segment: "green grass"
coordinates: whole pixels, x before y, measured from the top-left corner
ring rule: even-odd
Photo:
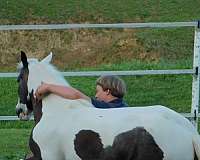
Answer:
[[[28,146],[28,142],[31,131],[33,126],[34,126],[34,122],[32,121],[1,121],[0,124],[0,160],[18,160],[24,157],[26,153],[29,153],[30,151]]]
[[[144,106],[160,104],[166,106],[170,107],[179,112],[189,112],[191,104],[191,98],[192,76],[188,75],[166,75],[152,76],[134,76],[122,77],[127,84],[127,88],[128,92],[125,99],[130,106]],[[135,70],[139,69],[141,70],[148,69],[146,70],[159,69],[177,69],[192,68],[191,62],[187,61],[181,61],[178,63],[171,63],[163,61],[156,63],[146,63],[139,61],[132,61],[128,63],[124,62],[120,64],[106,65],[102,65],[97,68],[87,68],[82,70]],[[2,78],[0,81],[0,85],[1,89],[0,94],[0,115],[15,115],[15,106],[17,102],[17,83],[15,79],[11,78]],[[65,77],[71,85],[85,93],[87,95],[91,97],[95,95],[95,83],[96,77]]]
[[[8,115],[12,113],[12,115],[14,114],[14,110],[13,110],[15,107],[17,103],[17,83],[16,79],[7,78],[3,78],[1,79],[0,80],[0,89],[1,87],[0,94],[0,115]]]
[[[32,129],[0,129],[0,137],[2,137],[4,138],[1,138],[0,149],[0,160],[19,160],[20,158],[24,158],[26,152],[27,153],[29,151],[28,146],[28,138],[30,134],[31,130]]]
[[[40,19],[48,21],[61,22],[84,22],[88,21],[93,22],[121,22],[144,21],[148,22],[151,21],[188,21],[195,20],[199,19],[200,8],[195,7],[200,5],[200,2],[195,0],[170,0],[166,1],[164,0],[154,1],[124,0],[126,1],[118,0],[93,0],[95,1],[87,0],[84,1],[80,0],[75,1],[71,0],[60,0],[59,2],[52,0],[31,1],[23,0],[16,1],[14,0],[1,0],[0,20],[8,20],[12,23],[22,23],[30,19]]]
[[[30,120],[32,121],[0,121],[0,129],[29,129],[33,127],[34,125],[34,121]]]
[[[182,59],[185,60],[191,60],[193,56],[194,35],[194,29],[192,28],[172,28],[168,29],[153,29],[139,30],[136,34],[137,39],[140,44],[145,48],[145,50],[151,54],[151,52],[156,52],[160,53],[162,58],[163,57],[166,61],[168,59],[171,61],[178,61]]]

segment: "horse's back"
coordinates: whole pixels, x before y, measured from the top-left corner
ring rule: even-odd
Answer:
[[[78,159],[75,153],[74,148],[74,140],[75,136],[79,131],[84,130],[91,130],[99,134],[104,145],[104,146],[111,145],[114,139],[114,137],[121,133],[132,129],[138,126],[143,126],[155,139],[155,140],[161,148],[162,150],[166,151],[170,155],[165,155],[165,157],[169,156],[169,158],[174,156],[179,160],[179,157],[176,157],[177,153],[175,152],[182,152],[182,150],[190,150],[192,146],[192,142],[191,139],[193,132],[188,129],[193,129],[189,121],[177,113],[165,107],[161,106],[137,107],[116,108],[112,109],[100,109],[92,107],[77,107],[77,102],[73,104],[72,100],[70,109],[65,106],[55,106],[58,114],[44,114],[40,122],[35,129],[35,139],[39,142],[43,149],[48,148],[54,149],[76,159]],[[187,154],[185,156],[185,160],[193,155]],[[56,143],[56,148],[50,146],[51,140],[53,145]],[[176,147],[183,148],[179,150],[174,151]],[[52,137],[55,137],[55,140],[52,140]],[[170,142],[172,146],[168,146]],[[174,143],[178,142],[178,144]]]

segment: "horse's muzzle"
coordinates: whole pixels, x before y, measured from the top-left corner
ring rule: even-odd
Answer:
[[[16,107],[16,113],[19,119],[22,120],[29,120],[30,119],[30,115],[28,115],[28,110],[26,104],[18,103]]]
[[[20,115],[23,111],[23,109],[21,108],[17,108],[16,111],[17,116],[19,117]]]

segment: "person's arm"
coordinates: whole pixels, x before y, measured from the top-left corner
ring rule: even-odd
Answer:
[[[38,89],[36,91],[36,97],[40,99],[44,96],[43,95],[50,93],[53,93],[67,99],[81,99],[90,100],[90,97],[87,96],[78,90],[74,88],[65,86],[56,85],[52,84],[42,83],[42,85],[38,87]]]

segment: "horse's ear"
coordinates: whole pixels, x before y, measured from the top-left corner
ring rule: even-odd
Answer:
[[[28,68],[28,64],[27,57],[25,53],[26,52],[21,51],[21,59],[23,66],[23,67]]]
[[[50,63],[52,59],[52,52],[49,52],[51,53],[40,62],[44,63]]]

